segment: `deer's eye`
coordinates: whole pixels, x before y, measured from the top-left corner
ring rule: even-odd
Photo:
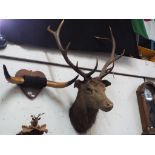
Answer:
[[[92,94],[93,92],[93,90],[91,88],[87,87],[86,89],[88,93]]]

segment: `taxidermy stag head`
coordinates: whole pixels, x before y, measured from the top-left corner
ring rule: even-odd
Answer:
[[[105,64],[102,69],[99,76],[95,77],[91,77],[92,74],[97,70],[98,64],[98,59],[96,60],[96,64],[93,70],[88,73],[84,73],[78,66],[78,63],[75,65],[71,62],[67,55],[67,52],[69,48],[70,42],[64,49],[63,47],[60,40],[59,34],[64,22],[64,20],[63,20],[58,27],[56,31],[54,31],[48,26],[47,30],[53,35],[56,41],[58,47],[61,52],[63,57],[69,66],[76,72],[84,78],[84,81],[76,80],[73,86],[78,88],[78,93],[75,101],[71,107],[69,113],[70,119],[72,124],[78,133],[84,133],[92,126],[95,121],[98,110],[100,109],[106,112],[110,111],[113,107],[113,104],[111,100],[107,97],[105,93],[107,85],[108,86],[112,84],[110,82],[106,80],[102,80],[103,78],[111,72],[114,67],[114,62],[121,57],[124,53],[124,50],[122,53],[119,57],[115,58],[115,51],[116,45],[114,37],[111,28],[110,29],[112,48],[111,56],[110,57]],[[97,37],[95,38],[99,39],[103,39],[105,38]],[[113,65],[110,67],[108,66]]]
[[[44,74],[45,73],[43,73],[39,71],[31,71],[23,69],[18,71],[15,76],[15,77],[10,76],[10,75],[5,65],[3,65],[4,75],[8,82],[19,85],[22,90],[27,97],[31,99],[34,99],[40,92],[44,87],[49,86],[47,87],[59,88],[63,88],[68,86],[75,82],[75,80],[79,77],[77,76],[73,79],[67,82],[56,82],[47,80]]]

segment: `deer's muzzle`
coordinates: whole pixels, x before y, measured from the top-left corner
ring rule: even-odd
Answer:
[[[103,103],[102,101],[102,106],[101,104],[100,109],[106,112],[110,111],[110,109],[111,111],[113,107],[113,103],[106,97],[105,96]]]

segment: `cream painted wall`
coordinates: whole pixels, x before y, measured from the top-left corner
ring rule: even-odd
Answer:
[[[0,69],[1,67],[0,75],[1,79],[0,90],[1,90],[0,97],[0,134],[14,134],[18,133],[21,129],[21,125],[29,125],[30,119],[31,114],[45,113],[42,117],[40,124],[46,123],[49,131],[48,134],[77,134],[71,124],[69,119],[68,112],[71,105],[74,101],[77,93],[77,89],[73,88],[73,85],[64,89],[44,88],[37,98],[33,100],[28,99],[21,91],[20,88],[15,85],[8,83],[4,77],[2,66],[5,63],[11,75],[15,75],[16,71],[23,68],[31,70],[36,71],[36,70],[43,71],[47,78],[51,80],[60,81],[67,81],[73,78],[76,74],[73,70],[69,68],[49,65],[46,65],[21,61],[10,60],[2,58],[0,58]],[[88,134],[141,134],[142,130],[139,112],[136,95],[136,90],[139,85],[144,82],[143,78],[139,78],[119,75],[114,75],[110,74],[105,78],[112,82],[111,86],[107,88],[107,95],[114,103],[114,107],[112,111],[108,112],[99,111],[95,124],[92,127],[87,133]],[[46,62],[52,62],[66,65],[62,57],[59,52],[54,50],[50,51],[46,49],[41,49],[26,47],[17,46],[17,45],[8,44],[8,47],[4,50],[0,52],[0,56],[8,56],[21,58],[25,58],[34,60],[38,60]],[[153,62],[147,62],[143,60],[139,60],[132,58],[124,57],[116,63],[114,71],[118,73],[123,73],[133,75],[145,76],[150,77],[154,77],[155,73],[152,70],[155,66]],[[89,68],[93,68],[95,61],[95,57],[99,57],[99,69],[101,69],[108,55],[103,55],[102,53],[98,53],[91,55],[89,53],[85,54],[81,53],[75,52],[69,52],[69,56],[73,62],[79,61],[79,66]],[[94,75],[98,75],[97,71]]]

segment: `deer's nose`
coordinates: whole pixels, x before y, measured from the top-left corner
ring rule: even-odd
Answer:
[[[107,103],[107,105],[105,106],[109,107],[113,107],[113,104],[111,103]]]
[[[107,112],[111,110],[112,110],[113,106],[113,104],[111,103],[107,103],[105,108],[104,111]]]

